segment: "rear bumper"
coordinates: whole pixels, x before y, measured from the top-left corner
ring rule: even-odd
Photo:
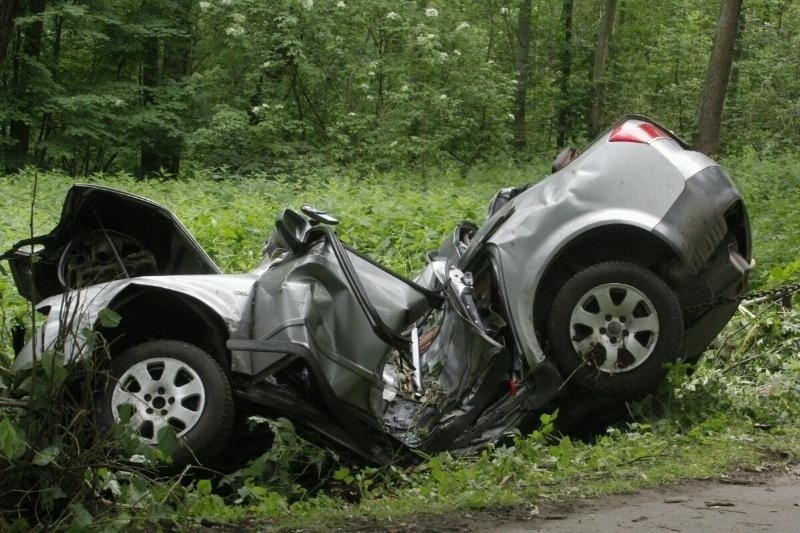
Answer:
[[[658,225],[653,229],[654,233],[671,246],[684,263],[684,276],[695,276],[701,274],[718,251],[719,244],[729,235],[734,237],[739,254],[749,263],[751,256],[751,239],[748,215],[741,197],[724,170],[718,166],[709,166],[685,181],[685,188]]]
[[[737,307],[737,303],[724,301],[744,293],[751,261],[751,238],[748,214],[740,195],[722,168],[716,165],[704,169],[686,181],[686,188],[653,232],[672,246],[680,260],[668,270],[668,282],[678,296],[684,310],[685,336],[685,357],[691,361],[696,360],[730,319]]]
[[[689,295],[685,290],[681,295],[681,301],[691,301],[693,307],[685,307],[685,322],[686,326],[684,342],[686,359],[693,362],[697,359],[730,319],[738,307],[738,301],[725,301],[744,294],[750,265],[738,251],[737,247],[733,242],[723,241],[718,252],[712,256],[712,261],[707,268],[703,270],[693,293]],[[721,302],[709,307],[699,307],[710,303]]]

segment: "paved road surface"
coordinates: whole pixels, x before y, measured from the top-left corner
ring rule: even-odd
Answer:
[[[697,531],[720,532],[800,532],[800,467],[795,467],[785,473],[742,477],[733,476],[721,482],[700,482],[659,489],[649,489],[633,495],[618,495],[588,500],[579,500],[560,506],[544,507],[528,521],[511,523],[489,529],[506,533],[537,531],[590,532],[650,531],[667,532],[693,532]]]

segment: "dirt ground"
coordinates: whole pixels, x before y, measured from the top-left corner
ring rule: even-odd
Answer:
[[[355,522],[349,524],[342,530],[353,531],[418,532],[442,532],[487,531],[509,533],[537,531],[588,532],[656,531],[689,532],[703,531],[726,532],[753,532],[757,531],[790,532],[800,531],[800,464],[766,472],[736,472],[714,480],[692,481],[674,485],[643,490],[634,494],[618,495],[473,512],[452,513],[444,515],[417,515],[395,523]]]
[[[800,531],[800,467],[794,466],[787,471],[756,475],[741,472],[712,482],[695,482],[668,487],[644,490],[636,494],[611,496],[595,499],[570,502],[560,509],[558,505],[535,510],[530,520],[480,527],[475,529],[512,533],[526,531],[610,532],[625,531],[661,531],[684,532],[704,531],[727,532],[743,532],[764,531],[787,532]]]

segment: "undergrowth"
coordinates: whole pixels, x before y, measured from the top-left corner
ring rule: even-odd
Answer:
[[[0,529],[57,528],[116,530],[128,526],[178,528],[219,523],[256,524],[260,527],[329,526],[357,517],[380,521],[399,520],[411,513],[534,503],[542,499],[600,494],[691,477],[715,476],[736,465],[760,466],[773,451],[797,458],[800,405],[800,312],[771,304],[742,307],[697,365],[674,364],[662,392],[628,406],[631,419],[586,442],[556,433],[557,412],[543,416],[539,427],[529,435],[517,434],[471,458],[456,458],[446,453],[424,458],[414,465],[365,466],[306,441],[287,420],[251,420],[251,424],[269,424],[276,441],[266,453],[230,475],[197,469],[166,475],[152,465],[169,452],[169,439],[148,459],[136,440],[124,434],[96,436],[92,422],[90,378],[96,369],[65,367],[56,353],[42,353],[33,369],[11,372],[11,326],[30,321],[30,310],[16,293],[10,277],[0,273],[0,476]],[[280,208],[308,203],[330,211],[342,220],[339,230],[343,240],[408,276],[422,267],[425,251],[432,248],[464,217],[481,223],[488,198],[498,187],[524,183],[544,173],[544,164],[533,168],[475,170],[467,176],[447,174],[422,178],[399,174],[373,176],[318,174],[296,177],[240,179],[199,173],[179,181],[137,181],[128,176],[97,176],[92,180],[155,199],[176,213],[225,271],[244,271],[257,264],[260,249]],[[758,267],[752,280],[756,288],[796,281],[800,272],[800,239],[792,227],[792,210],[800,198],[800,161],[788,159],[769,163],[742,159],[727,162],[750,208]],[[6,224],[0,227],[0,248],[5,249],[28,234],[32,172],[0,179],[0,204]],[[34,226],[39,234],[54,227],[68,183],[63,175],[40,175]]]

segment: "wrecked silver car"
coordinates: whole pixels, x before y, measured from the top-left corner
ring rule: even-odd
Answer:
[[[131,410],[130,423],[142,439],[155,443],[162,428],[172,426],[185,445],[176,461],[207,460],[221,450],[231,433],[235,412],[284,416],[306,429],[375,463],[389,461],[402,449],[472,451],[538,419],[542,412],[579,398],[590,404],[599,398],[630,399],[652,392],[665,373],[664,363],[696,360],[737,308],[725,298],[743,293],[752,258],[748,217],[740,195],[719,164],[693,150],[668,130],[644,117],[626,116],[580,153],[561,156],[553,175],[532,186],[500,190],[490,203],[489,216],[481,228],[464,221],[428,258],[428,265],[414,280],[404,279],[342,243],[334,230],[338,220],[311,207],[281,212],[258,266],[246,274],[223,274],[178,220],[161,206],[137,196],[98,186],[77,184],[68,192],[59,224],[48,234],[19,242],[6,254],[18,288],[48,318],[29,343],[17,346],[16,367],[29,365],[36,352],[55,347],[72,359],[106,356],[109,379],[98,385],[97,418],[104,427],[120,420],[124,406]],[[110,310],[122,320],[103,320]]]

